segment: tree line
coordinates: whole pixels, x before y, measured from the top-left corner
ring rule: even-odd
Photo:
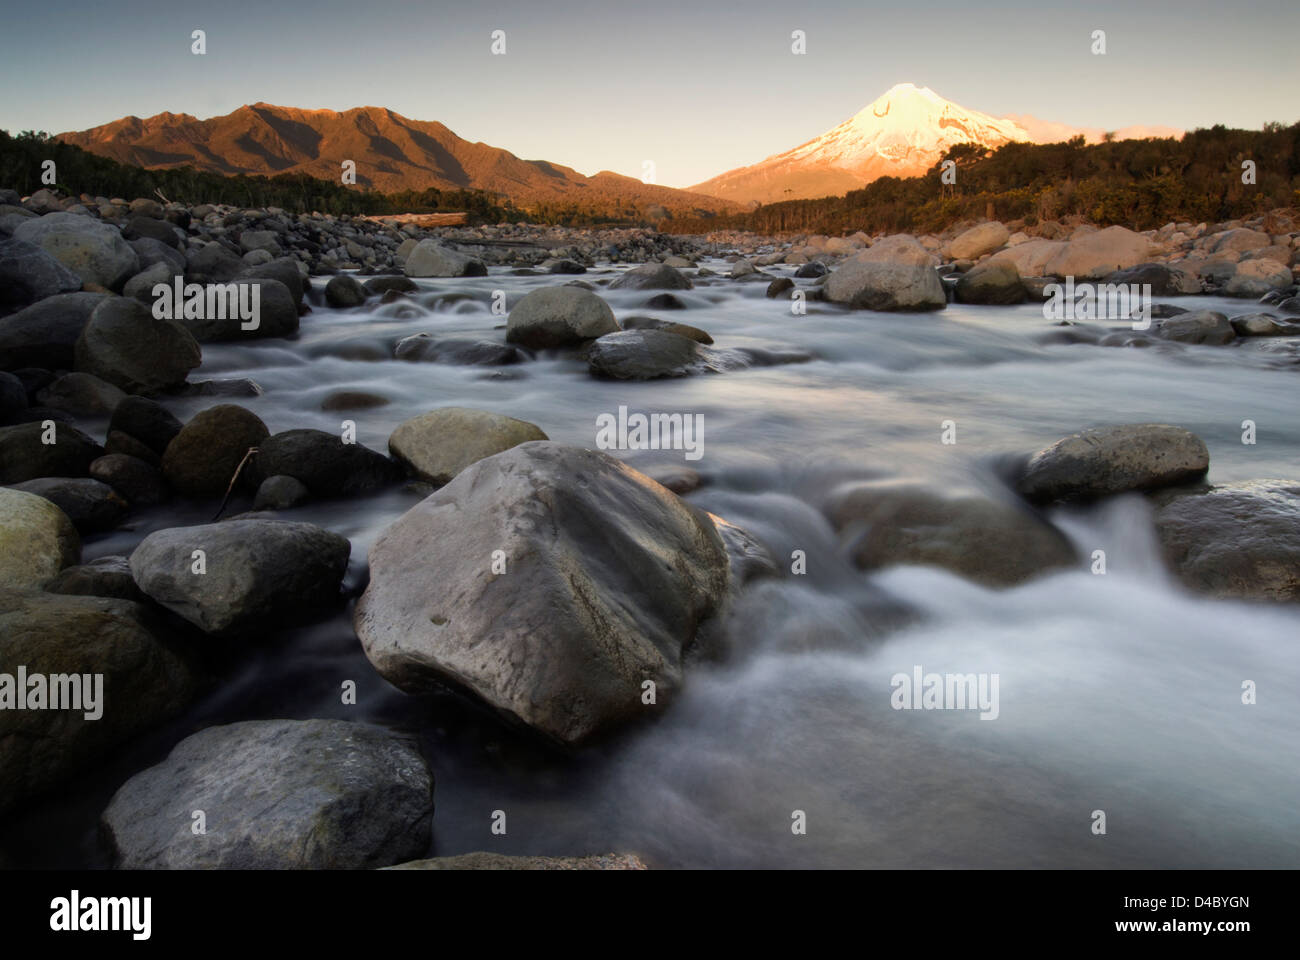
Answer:
[[[719,230],[746,230],[764,234],[807,233],[838,235],[854,232],[938,232],[959,221],[989,217],[1004,220],[1025,220],[1026,226],[1075,214],[1101,225],[1119,224],[1137,230],[1157,228],[1171,221],[1211,222],[1254,215],[1274,208],[1300,206],[1300,122],[1289,126],[1273,123],[1257,131],[1230,129],[1222,125],[1192,131],[1180,138],[1112,139],[1088,146],[1082,136],[1055,144],[1008,143],[994,150],[966,142],[953,147],[923,175],[909,178],[884,177],[843,196],[771,203],[745,213],[704,219],[672,219],[661,227],[668,233],[704,233]],[[942,175],[948,160],[952,165],[947,184]]]

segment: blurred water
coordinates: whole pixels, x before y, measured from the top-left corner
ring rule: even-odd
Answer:
[[[419,732],[437,773],[434,852],[582,853],[634,849],[658,866],[1300,867],[1300,611],[1205,600],[1177,589],[1159,567],[1145,502],[1134,496],[1053,517],[1085,554],[1106,549],[1108,575],[1073,570],[998,593],[935,570],[902,567],[866,576],[842,558],[818,506],[828,489],[848,478],[894,475],[1001,490],[996,464],[1089,425],[1152,421],[1179,424],[1202,436],[1211,450],[1211,481],[1297,476],[1300,424],[1294,416],[1299,371],[1292,358],[1249,347],[1106,348],[1061,342],[1039,307],[950,307],[935,315],[873,315],[810,302],[807,317],[764,297],[765,284],[715,279],[678,295],[688,310],[646,310],[649,293],[601,290],[620,319],[643,313],[705,327],[721,347],[799,348],[814,356],[808,363],[649,383],[597,382],[573,354],[550,352],[519,366],[488,368],[382,360],[397,338],[423,332],[499,340],[504,319],[488,309],[493,289],[519,295],[566,278],[512,276],[496,269],[488,278],[422,282],[416,303],[336,311],[317,305],[297,341],[205,346],[202,376],[254,378],[266,395],[242,401],[275,431],[308,426],[336,432],[344,418],[356,421],[359,442],[382,450],[397,423],[439,405],[476,406],[533,421],[556,440],[594,447],[597,415],[619,410],[704,414],[703,487],[689,499],[759,535],[779,559],[804,549],[809,573],[754,584],[735,612],[726,662],[696,665],[683,694],[662,719],[576,757],[556,757],[454,697],[404,697],[372,672],[351,630],[348,611],[252,650],[197,708],[66,797],[29,817],[14,854],[30,862],[101,863],[93,820],[116,785],[196,728],[238,718],[327,716],[370,719]],[[926,672],[998,674],[1001,715],[988,723],[973,712],[891,710],[890,677],[920,664]],[[363,579],[366,549],[415,498],[393,490],[371,499],[312,504],[290,514],[333,528],[353,540],[352,585]],[[152,528],[206,521],[209,510],[169,506],[140,517],[131,529],[87,542],[87,557],[126,552]],[[321,400],[341,388],[381,394],[389,405],[327,414]],[[1249,313],[1245,302],[1182,297],[1179,305]],[[680,453],[620,454],[636,465],[683,462]],[[359,706],[341,707],[336,694],[344,678],[359,682]],[[495,809],[509,814],[506,837],[488,832]],[[176,408],[182,418],[219,400],[192,398]],[[1242,420],[1257,422],[1258,444],[1240,443]],[[957,444],[940,444],[941,421],[956,421]],[[1242,681],[1258,683],[1258,704],[1241,704]],[[1107,835],[1091,833],[1093,810],[1106,811]],[[807,835],[791,833],[794,810],[806,813]],[[71,838],[52,852],[47,833],[57,828]],[[470,293],[472,300],[437,301],[445,293]]]

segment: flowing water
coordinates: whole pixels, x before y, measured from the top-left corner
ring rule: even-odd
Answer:
[[[1052,515],[1085,555],[1104,548],[1109,572],[1065,571],[1010,590],[991,591],[939,570],[902,567],[865,575],[844,559],[818,506],[831,487],[854,478],[897,476],[999,491],[998,464],[1089,425],[1158,421],[1188,427],[1209,445],[1212,482],[1300,475],[1300,423],[1294,415],[1300,372],[1293,357],[1256,347],[1114,349],[1066,341],[1038,307],[950,306],[938,315],[873,315],[810,302],[806,317],[764,296],[765,285],[717,278],[678,295],[687,311],[646,310],[647,293],[600,290],[619,318],[646,313],[705,327],[721,347],[798,348],[814,356],[804,363],[645,383],[595,381],[573,353],[548,353],[527,364],[496,368],[388,361],[393,340],[419,332],[499,339],[490,291],[504,289],[509,299],[564,278],[516,275],[494,268],[489,278],[421,282],[417,317],[400,318],[401,304],[332,311],[317,300],[298,340],[205,346],[201,377],[252,377],[266,394],[244,401],[274,432],[303,426],[338,432],[342,418],[356,421],[358,441],[379,450],[400,421],[440,405],[476,406],[538,423],[553,440],[594,447],[598,414],[630,411],[704,414],[704,457],[688,464],[679,452],[617,453],[639,467],[684,462],[706,480],[688,499],[758,535],[779,559],[805,550],[808,574],[753,582],[736,609],[726,661],[698,665],[665,717],[575,757],[555,756],[455,696],[405,697],[371,670],[350,627],[349,613],[283,633],[234,660],[215,688],[181,718],[5,831],[11,856],[33,865],[105,865],[94,824],[114,788],[193,730],[234,719],[316,716],[371,720],[418,733],[436,773],[433,854],[479,850],[562,855],[630,849],[655,866],[1080,867],[1300,867],[1300,613],[1294,608],[1208,600],[1187,594],[1162,572],[1144,499],[1130,496]],[[920,665],[927,672],[999,675],[1000,716],[988,723],[971,711],[892,710],[890,678]],[[368,546],[417,496],[395,489],[370,498],[310,504],[286,515],[322,524],[352,539],[348,586],[363,584]],[[152,529],[208,521],[212,508],[171,504],[137,516],[131,528],[86,541],[86,558],[127,552]],[[322,413],[322,398],[342,388],[383,394],[387,407]],[[1177,303],[1245,314],[1252,304],[1197,297]],[[218,400],[189,398],[172,406],[183,419]],[[359,705],[340,705],[339,684],[357,680]],[[507,835],[489,833],[494,810],[507,811]],[[1257,423],[1258,444],[1240,442],[1244,419]],[[1241,703],[1242,681],[1258,684],[1258,703]],[[940,443],[942,421],[955,420],[956,444]],[[1106,811],[1106,835],[1093,834],[1094,810]],[[792,812],[804,811],[807,834],[792,832]],[[434,295],[457,292],[474,299],[437,302]]]

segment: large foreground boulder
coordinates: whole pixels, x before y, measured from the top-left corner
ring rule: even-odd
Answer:
[[[432,777],[413,740],[370,724],[315,719],[252,721],[210,727],[181,741],[163,762],[131,778],[116,793],[100,820],[119,869],[360,869],[386,866],[423,853],[429,845],[432,813]],[[203,811],[205,832],[193,831],[195,810]]]
[[[155,638],[146,625],[144,608],[128,601],[37,592],[0,590],[0,669],[10,674],[21,664],[29,677],[28,707],[31,699],[30,678],[37,675],[46,678],[47,709],[0,709],[0,811],[9,808],[64,781],[81,777],[108,752],[182,709],[194,693],[193,675],[181,659]],[[81,708],[48,709],[57,678],[60,695],[81,687]]]
[[[596,294],[578,287],[560,286],[535,290],[524,296],[510,312],[507,325],[506,341],[534,349],[558,347],[584,342],[618,330],[619,326],[610,307]]]
[[[74,525],[64,512],[50,500],[36,494],[0,486],[0,584],[7,588],[37,588],[55,577],[65,567],[77,563],[80,556],[80,540]]]
[[[252,515],[211,524],[158,530],[144,539],[130,556],[131,571],[143,593],[211,635],[227,636],[260,631],[290,619],[304,617],[318,609],[328,609],[336,603],[351,549],[348,539],[311,524]]]
[[[825,510],[859,568],[871,570],[900,564],[940,567],[991,587],[1011,586],[1076,563],[1076,553],[1065,536],[1025,507],[995,500],[974,491],[939,489],[904,481],[873,481],[848,484],[833,492]]]
[[[1206,492],[1175,497],[1158,510],[1154,521],[1167,564],[1188,588],[1215,597],[1300,602],[1300,483],[1280,480],[1257,480],[1215,486]]]
[[[1183,428],[1163,424],[1110,425],[1083,431],[1060,440],[1031,457],[1018,483],[1019,492],[1032,502],[1044,503],[1059,500],[1089,499],[1131,491],[1148,490],[1191,482],[1205,475],[1209,465],[1208,449],[1200,438]]]
[[[681,686],[684,654],[701,639],[701,626],[720,609],[728,584],[728,555],[713,522],[654,481],[604,454],[550,442],[531,442],[477,463],[405,514],[384,532],[370,551],[371,580],[355,611],[355,626],[366,653],[379,672],[398,687],[415,693],[444,684],[473,693],[506,715],[565,745],[581,742],[654,710],[641,701],[647,680],[654,684],[656,703],[666,704]]]
[[[417,416],[401,423],[389,438],[390,453],[420,478],[430,483],[445,484],[471,464],[526,442],[549,439],[535,424],[487,411],[456,407],[445,407]]]
[[[135,300],[123,297],[111,297],[97,305],[84,326],[75,348],[76,370],[92,374],[128,393],[153,394],[177,387],[184,383],[189,372],[200,365],[201,348],[184,326],[173,320],[156,318],[148,307]]]

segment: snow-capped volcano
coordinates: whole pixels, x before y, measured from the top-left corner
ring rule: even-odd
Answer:
[[[993,148],[1010,141],[1034,139],[1026,129],[1010,119],[1001,119],[956,105],[925,87],[899,83],[845,122],[805,144],[751,166],[730,171],[689,189],[729,200],[766,202],[832,195],[855,189],[883,175],[914,176],[927,170],[954,144],[974,141]]]

